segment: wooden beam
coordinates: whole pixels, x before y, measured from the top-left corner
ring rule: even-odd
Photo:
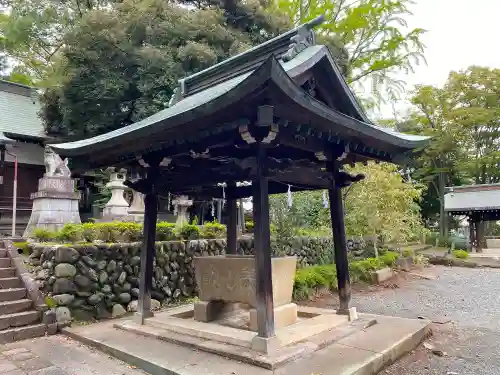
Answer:
[[[269,205],[268,188],[268,182],[265,169],[266,151],[264,147],[257,148],[257,166],[256,175],[252,182],[253,194],[254,236],[255,259],[256,269],[257,316],[258,335],[264,338],[268,338],[275,335],[274,319],[274,312],[271,259]]]
[[[230,198],[227,202],[228,215],[227,230],[227,254],[237,254],[237,229],[238,215],[237,200],[234,198]],[[228,187],[235,188],[237,184],[233,183],[228,183]]]
[[[332,229],[334,244],[334,255],[337,273],[338,295],[339,293],[340,306],[336,313],[343,314],[347,314],[351,297],[351,289],[349,271],[347,252],[347,244],[345,230],[343,202],[341,188],[333,178],[331,184],[328,190],[330,203],[330,213],[332,225]],[[333,171],[332,176],[338,176],[338,165],[334,165],[332,169]]]

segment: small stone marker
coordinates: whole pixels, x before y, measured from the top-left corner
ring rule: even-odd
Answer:
[[[353,321],[357,320],[359,318],[356,307],[350,307],[348,311],[348,318],[350,322]]]

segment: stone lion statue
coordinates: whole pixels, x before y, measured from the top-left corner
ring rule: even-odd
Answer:
[[[49,146],[45,146],[44,155],[44,163],[46,170],[45,177],[71,177],[71,172],[67,165],[68,165],[68,158],[62,160],[60,156],[53,151]]]

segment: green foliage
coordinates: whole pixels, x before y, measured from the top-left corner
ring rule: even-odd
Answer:
[[[402,255],[403,253],[403,257],[409,257],[414,255],[414,252],[413,251],[409,249],[405,249],[404,251],[403,249]]]
[[[415,108],[405,121],[405,128],[413,133],[433,136],[431,143],[422,150],[420,157],[414,160],[410,166],[414,171],[412,177],[426,183],[428,193],[424,197],[423,205],[425,218],[435,221],[440,220],[440,235],[446,235],[448,223],[444,211],[444,195],[446,186],[473,184],[500,183],[500,173],[497,167],[500,157],[496,143],[500,129],[500,103],[497,99],[500,85],[500,69],[472,66],[463,71],[451,72],[445,84],[441,87],[431,86],[418,86],[410,99]]]
[[[63,242],[69,242],[73,243],[83,241],[83,228],[81,224],[65,224],[56,234],[56,240]]]
[[[307,298],[322,289],[336,290],[337,286],[336,272],[336,268],[335,264],[327,264],[325,265],[315,265],[297,270],[294,280],[294,285],[293,296],[295,300],[299,300]],[[361,281],[366,282],[371,282],[371,273],[380,269],[394,266],[396,260],[400,255],[397,253],[388,251],[382,256],[378,258],[369,258],[358,261],[350,261],[349,268],[352,282],[357,282]]]
[[[178,232],[181,238],[185,240],[192,240],[200,238],[200,230],[199,226],[192,224],[186,224],[181,227],[176,229]]]
[[[225,238],[226,236],[226,226],[217,222],[218,221],[213,221],[215,222],[207,222],[201,227],[200,232],[200,238],[209,239],[221,238]]]
[[[393,267],[395,265],[396,261],[400,256],[400,254],[396,252],[388,251],[379,257],[379,258],[385,265],[389,267]]]
[[[16,249],[21,250],[22,250],[23,255],[28,256],[30,255],[30,249],[28,245],[28,242],[13,242],[13,245]]]
[[[82,233],[83,239],[87,242],[93,242],[99,238],[100,237],[100,233],[95,223],[83,223],[82,226]]]
[[[180,238],[176,230],[176,226],[174,223],[164,222],[158,222],[156,228],[156,239],[159,241],[168,241],[175,240]]]
[[[354,184],[347,191],[345,202],[345,223],[348,236],[356,237],[375,236],[377,240],[377,244],[390,242],[401,243],[418,239],[425,230],[422,222],[418,203],[421,197],[422,189],[420,185],[404,181],[394,165],[369,163],[367,166],[357,165],[352,172],[365,174],[365,180]],[[292,207],[288,207],[286,194],[280,194],[270,197],[270,212],[272,232],[278,240],[285,242],[298,235],[315,236],[329,236],[331,232],[331,225],[329,209],[324,207],[322,191],[293,193]],[[374,247],[372,256],[376,254]]]
[[[94,8],[62,33],[59,59],[53,63],[54,68],[47,76],[54,84],[43,94],[41,114],[48,132],[56,135],[80,138],[98,134],[126,126],[166,108],[179,79],[208,67],[226,58],[249,48],[253,45],[270,38],[287,26],[284,22],[264,9],[258,2],[244,5],[240,2],[228,4],[226,9],[222,9],[226,4],[218,2],[203,6],[198,9],[188,9],[175,2],[156,0],[127,0],[103,7]],[[193,2],[196,7],[200,2]]]
[[[332,290],[336,289],[336,269],[334,264],[330,264],[328,265],[320,265],[303,268],[297,270],[294,280],[293,297],[295,300],[299,300],[307,298],[320,289],[325,288]]]
[[[374,0],[345,1],[339,0],[323,1],[319,0],[279,0],[271,4],[290,17],[291,22],[298,24],[322,15],[326,16],[325,22],[317,28],[320,41],[328,45],[333,55],[339,63],[349,83],[358,87],[372,87],[372,95],[367,95],[365,100],[370,104],[376,104],[384,98],[391,100],[403,93],[404,82],[395,78],[394,73],[399,72],[412,73],[415,66],[424,61],[423,52],[424,46],[421,40],[424,30],[420,28],[407,28],[406,20],[411,14],[410,7],[414,2],[410,0],[390,0],[386,1]]]
[[[453,251],[453,255],[455,258],[462,259],[467,259],[469,257],[469,253],[467,251],[461,250],[455,250]]]
[[[58,305],[56,301],[50,296],[46,295],[44,299],[45,301],[45,303],[49,309],[52,309],[57,307]]]
[[[39,242],[47,242],[51,240],[55,239],[56,235],[57,234],[45,228],[36,228],[31,235],[31,237]]]
[[[364,174],[366,177],[363,181],[353,184],[346,197],[345,206],[346,215],[345,220],[347,233],[351,236],[375,236],[385,243],[403,243],[418,240],[424,230],[420,214],[420,208],[418,204],[421,198],[422,186],[417,184],[405,181],[399,173],[397,167],[391,164],[378,164],[370,163],[366,165],[357,165],[351,172]]]
[[[252,233],[253,233],[254,227],[254,222],[249,220],[247,221],[245,221],[245,228],[247,232]]]
[[[137,242],[142,240],[143,236],[143,228],[142,224],[131,222],[99,222],[97,223],[67,224],[59,231],[55,233],[39,229],[35,230],[33,236],[38,242],[46,242],[55,239],[60,242],[67,243],[87,242],[90,243],[97,240],[109,243],[124,242]],[[226,226],[216,222],[211,223],[207,223],[203,226],[199,226],[192,224],[187,224],[179,228],[174,223],[164,222],[158,222],[156,229],[156,241],[169,241],[182,239],[189,240],[201,238],[224,238],[226,233]]]

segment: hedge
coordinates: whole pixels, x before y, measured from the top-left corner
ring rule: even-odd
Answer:
[[[103,241],[109,243],[124,242],[124,243],[140,241],[143,237],[143,225],[138,223],[130,222],[100,222],[96,223],[67,224],[57,232],[53,232],[43,228],[38,228],[33,231],[32,238],[39,242],[46,242],[55,241],[63,243],[70,243]],[[156,229],[156,241],[189,240],[202,238],[206,239],[225,238],[226,234],[226,226],[216,222],[210,222],[200,226],[189,224],[179,227],[176,224],[168,222],[158,222]]]

